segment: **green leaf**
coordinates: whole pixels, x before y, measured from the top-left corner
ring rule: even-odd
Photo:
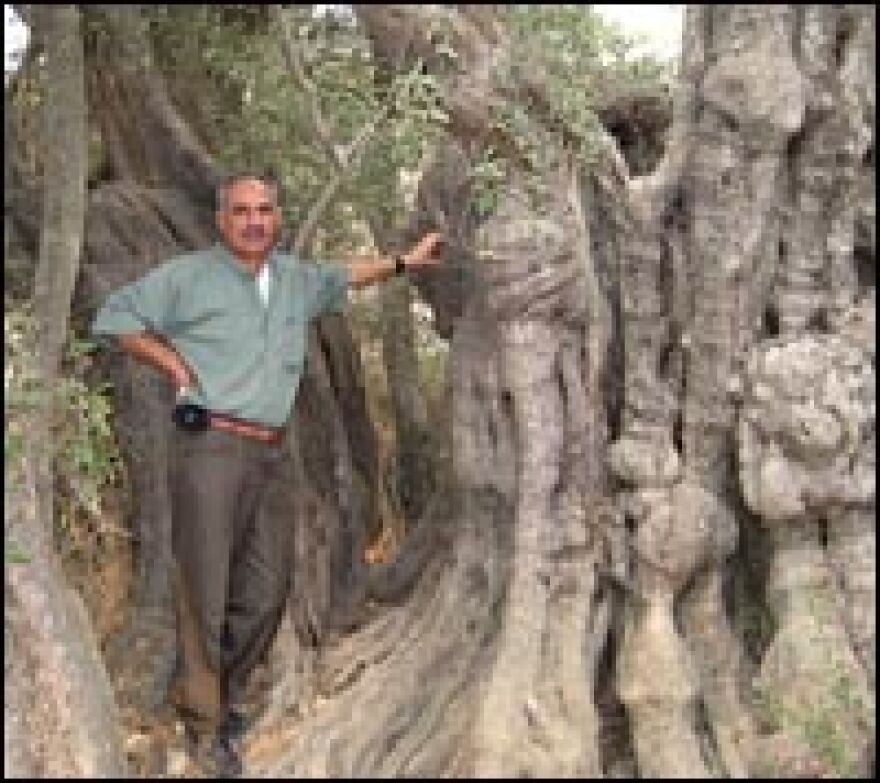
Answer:
[[[5,555],[5,562],[8,564],[23,564],[31,562],[31,556],[20,547],[20,545],[15,542],[6,542],[4,547]]]

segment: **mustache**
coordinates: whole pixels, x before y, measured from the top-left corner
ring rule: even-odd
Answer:
[[[263,227],[259,226],[248,226],[243,229],[241,233],[242,237],[248,239],[259,239],[264,237],[266,233]]]

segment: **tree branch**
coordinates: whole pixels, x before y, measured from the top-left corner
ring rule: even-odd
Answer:
[[[451,35],[451,44],[457,55],[458,72],[442,80],[441,87],[451,119],[451,131],[464,141],[478,139],[491,143],[521,165],[527,162],[520,156],[516,139],[493,121],[491,107],[500,102],[510,102],[524,107],[527,113],[545,129],[560,134],[564,146],[571,146],[578,137],[550,100],[546,85],[547,79],[538,65],[533,62],[519,69],[520,75],[509,83],[495,76],[503,60],[513,56],[511,42],[495,10],[487,6],[464,5],[454,6],[416,6],[354,5],[355,11],[367,30],[378,55],[391,65],[398,47],[391,32],[402,30],[430,30],[432,21],[441,20],[448,25]],[[623,184],[629,180],[628,168],[613,137],[603,129],[599,133],[599,164]],[[418,57],[430,68],[442,61],[428,35],[414,35],[407,41],[410,59]]]
[[[299,48],[293,40],[292,22],[289,10],[272,5],[272,15],[281,32],[282,54],[297,84],[309,94],[314,131],[317,139],[336,167],[336,174],[325,186],[298,230],[292,244],[292,251],[297,255],[302,253],[313,233],[321,216],[343,183],[358,166],[370,141],[383,121],[389,116],[392,106],[388,105],[364,125],[353,140],[346,146],[335,144],[336,136],[322,112],[317,87],[308,75],[300,55]]]
[[[295,42],[290,11],[274,4],[271,8],[271,16],[281,32],[281,47],[284,60],[299,86],[303,88],[310,100],[311,116],[315,132],[324,149],[333,157],[334,162],[338,162],[334,141],[335,135],[329,126],[322,112],[317,87],[307,73],[301,57],[299,48]]]
[[[302,252],[311,236],[321,216],[344,181],[349,177],[359,164],[367,147],[367,143],[373,136],[382,121],[387,118],[390,107],[365,125],[346,150],[338,150],[334,158],[337,168],[337,172],[325,186],[318,198],[311,207],[305,220],[298,230],[292,246],[294,254],[298,254]]]

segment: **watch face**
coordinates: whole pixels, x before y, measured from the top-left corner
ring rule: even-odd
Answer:
[[[182,429],[193,431],[200,431],[208,428],[210,423],[208,411],[203,407],[190,403],[184,403],[176,406],[173,415],[174,420]]]

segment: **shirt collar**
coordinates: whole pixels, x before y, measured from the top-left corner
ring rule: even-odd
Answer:
[[[236,258],[223,242],[217,242],[214,247],[214,253],[218,256],[241,277],[250,280],[254,280],[256,275],[249,270],[240,260]],[[269,268],[269,273],[274,277],[278,269],[279,257],[280,252],[276,244],[270,251],[266,261]]]

